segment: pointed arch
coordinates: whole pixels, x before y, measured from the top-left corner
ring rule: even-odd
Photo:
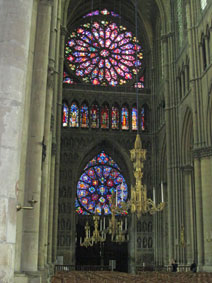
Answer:
[[[121,129],[124,130],[129,130],[129,108],[127,104],[123,104],[122,108],[121,109]]]
[[[135,103],[132,107],[131,115],[132,117],[132,124],[131,126],[133,131],[137,131],[138,129],[138,113],[137,106]]]
[[[73,101],[70,107],[69,125],[72,129],[73,128],[79,127],[79,108],[78,103],[77,101]]]
[[[69,110],[68,103],[65,101],[63,101],[62,106],[62,123],[63,127],[68,127],[69,121]]]
[[[85,101],[84,101],[81,106],[80,109],[80,124],[81,128],[89,128],[89,110],[88,103]]]
[[[183,165],[191,165],[193,162],[192,154],[193,144],[193,121],[192,112],[190,108],[188,107],[186,110],[185,114],[184,119],[182,130],[181,151],[182,149],[182,161]]]
[[[107,102],[104,102],[101,108],[101,112],[100,123],[102,129],[109,129],[109,106]]]
[[[113,106],[112,104],[111,113],[111,128],[114,129],[118,130],[119,129],[120,117],[119,109],[120,109],[119,105],[116,103],[115,102]]]
[[[210,86],[208,102],[207,117],[207,140],[208,146],[212,146],[212,82],[211,80],[211,84]]]
[[[90,111],[90,127],[94,129],[97,128],[99,128],[99,106],[97,102],[95,101],[94,101],[91,106]]]

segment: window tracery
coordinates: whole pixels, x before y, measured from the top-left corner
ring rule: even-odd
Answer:
[[[79,127],[79,108],[76,102],[74,102],[71,104],[70,111],[69,125],[72,129],[73,128]]]
[[[66,59],[71,70],[86,83],[90,83],[94,85],[107,85],[114,86],[126,84],[127,82],[131,81],[140,70],[142,65],[143,55],[142,49],[138,39],[133,36],[132,32],[127,31],[126,27],[119,25],[107,17],[103,19],[96,16],[106,16],[119,17],[119,15],[105,9],[92,12],[84,16],[84,18],[95,16],[95,18],[94,22],[87,22],[81,25],[70,34],[66,47],[65,53],[66,55]]]
[[[63,107],[62,114],[63,118],[62,125],[65,129],[68,125],[71,128],[79,128],[79,127],[87,129],[89,128],[96,129],[105,129],[120,130],[120,129],[124,131],[128,130],[137,131],[139,127],[143,131],[147,131],[148,110],[148,106],[149,105],[145,104],[140,108],[138,116],[138,109],[135,103],[130,109],[127,104],[123,104],[121,108],[116,103],[110,108],[107,102],[106,102],[100,107],[97,102],[92,103],[90,107],[87,102],[83,102],[79,108],[77,101],[73,101],[70,108],[66,102],[63,103]]]
[[[109,155],[102,151],[89,162],[86,166],[77,184],[77,196],[75,204],[76,212],[83,215],[90,214],[96,214],[101,215],[102,213],[106,215],[111,214],[111,205],[110,201],[113,191],[116,196],[116,202],[119,207],[122,201],[126,201],[128,197],[128,188],[125,180],[121,172],[119,167]],[[127,211],[123,213],[127,215]]]

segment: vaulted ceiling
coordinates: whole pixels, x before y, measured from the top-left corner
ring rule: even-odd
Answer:
[[[83,0],[70,0],[68,11],[67,20],[67,27],[69,31],[73,30],[73,29],[82,19],[84,15],[92,11],[96,10],[100,10],[105,8],[109,10],[119,14],[121,17],[121,23],[129,27],[132,32],[135,32],[135,14],[136,16],[135,7],[135,0],[89,0],[91,1]],[[159,16],[159,10],[157,4],[158,0],[137,0],[137,11],[138,35],[139,39],[143,42],[143,47],[147,50],[152,49],[154,32],[156,25],[156,20]]]

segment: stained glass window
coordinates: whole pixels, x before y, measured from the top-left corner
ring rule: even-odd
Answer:
[[[141,112],[141,130],[144,131],[146,129],[145,124],[145,107],[142,107]]]
[[[132,108],[132,130],[136,130],[134,131],[138,130],[138,113],[137,108],[138,107],[134,106]]]
[[[139,81],[136,83],[134,85],[135,88],[140,88],[138,89],[144,88],[144,76],[140,77]]]
[[[76,102],[74,102],[71,104],[70,111],[69,126],[73,128],[75,127],[79,127],[79,109]]]
[[[129,128],[129,111],[127,106],[123,106],[121,112],[121,126],[122,130],[128,130]]]
[[[112,106],[111,115],[111,125],[112,129],[119,129],[119,107],[115,105],[116,106]]]
[[[64,71],[63,79],[63,83],[70,84],[74,84],[74,83],[73,79],[71,79],[67,72]]]
[[[77,199],[75,204],[77,213],[81,214],[85,214],[89,213],[92,214],[96,213],[100,215],[103,213],[107,215],[111,214],[111,205],[110,200],[113,192],[115,193],[117,206],[121,206],[122,201],[127,201],[128,193],[128,188],[125,180],[122,174],[121,174],[119,166],[115,163],[111,157],[103,151],[102,151],[88,163],[83,172],[77,184]],[[124,213],[127,214],[127,212]]]
[[[101,128],[104,129],[108,129],[109,127],[109,107],[105,104],[104,104],[101,109]]]
[[[96,10],[87,14],[84,16],[83,17],[83,18],[96,16],[103,15],[103,16],[110,15],[114,17],[120,17],[118,14],[112,11],[110,12],[106,9],[104,9],[100,11],[98,10]]]
[[[65,53],[66,55],[66,59],[71,70],[86,83],[91,83],[94,85],[109,85],[113,86],[122,85],[132,80],[139,71],[142,65],[143,54],[141,46],[137,40],[130,31],[127,31],[126,27],[121,26],[110,20],[91,22],[83,24],[73,31],[69,37],[66,47]]]
[[[82,128],[88,128],[89,126],[89,114],[88,105],[85,103],[83,103],[80,110],[80,124]]]
[[[99,128],[99,108],[97,104],[95,103],[91,106],[90,115],[90,124],[91,128]]]
[[[66,103],[63,103],[63,127],[67,127],[68,125],[68,107]]]

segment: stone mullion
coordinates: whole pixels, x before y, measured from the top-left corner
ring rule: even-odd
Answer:
[[[31,250],[23,254],[22,267],[24,271],[36,272],[38,269],[38,252],[39,230],[40,220],[39,222],[40,212],[41,175],[42,153],[42,144],[44,132],[45,109],[46,97],[47,74],[48,66],[49,40],[50,29],[51,7],[50,2],[41,1],[38,7],[37,25],[35,45],[35,52],[33,74],[31,101],[30,118],[31,125],[30,126],[27,161],[27,177],[26,184],[28,191],[26,195],[26,200],[33,198],[38,201],[33,210],[29,211],[25,211],[24,216],[23,251]]]
[[[165,85],[164,83],[165,102],[166,106],[165,110],[166,132],[167,155],[167,180],[168,202],[168,220],[169,228],[168,235],[168,239],[169,259],[173,258],[174,253],[173,246],[174,248],[173,236],[174,238],[173,231],[173,209],[172,188],[173,188],[172,181],[172,172],[171,168],[172,158],[171,150],[172,140],[170,132],[171,130],[171,116],[170,118],[171,112],[170,105],[169,84],[169,78],[168,57],[168,50],[169,46],[168,41],[168,37],[164,36],[162,40],[163,46],[164,62],[167,62],[164,66],[164,79]]]
[[[206,69],[208,67],[210,62],[209,49],[208,40],[209,40],[207,36],[207,35],[204,36],[205,42],[205,46],[206,60]]]
[[[47,248],[50,244],[48,237],[49,230],[47,223],[51,223],[52,220],[49,217],[49,205],[51,205],[51,192],[53,185],[50,186],[50,180],[52,148],[52,134],[51,130],[53,97],[54,90],[55,68],[55,58],[56,36],[56,32],[57,10],[57,0],[55,0],[54,5],[52,9],[51,28],[50,36],[49,53],[48,79],[47,85],[46,112],[44,131],[44,143],[47,149],[47,154],[45,160],[43,161],[42,174],[41,197],[41,211],[40,220],[39,255],[39,268],[44,270],[44,267],[47,262]]]
[[[0,245],[1,265],[0,282],[14,282],[15,245],[16,239],[16,210],[16,205],[19,200],[18,196],[19,190],[19,185],[18,181],[21,174],[20,155],[20,151],[22,140],[22,134],[24,114],[24,106],[26,94],[26,84],[27,86],[26,76],[28,68],[29,50],[33,1],[27,0],[17,0],[15,4],[8,1],[0,1],[0,16],[1,20],[0,39],[0,52],[1,56],[0,67],[0,74],[2,83],[0,93],[1,98],[0,111],[0,150],[1,154],[0,175],[1,184],[0,195]],[[16,53],[14,50],[14,41]],[[20,200],[23,201],[22,195]],[[18,213],[22,213],[20,210]]]
[[[208,50],[209,54],[209,58],[210,62],[209,60],[209,66],[212,62],[212,47],[211,49],[212,43],[212,27],[210,27],[209,32],[209,36],[208,40],[209,40],[208,46],[209,52]]]
[[[60,146],[61,132],[61,126],[62,120],[61,122],[62,100],[63,77],[64,59],[64,50],[66,30],[63,26],[61,29],[62,29],[60,34],[58,34],[58,60],[57,58],[58,76],[57,101],[55,101],[56,108],[54,110],[55,115],[56,119],[55,118],[56,123],[55,124],[56,127],[54,131],[55,134],[54,137],[56,144],[56,154],[54,160],[54,169],[55,167],[54,174],[54,204],[53,218],[54,220],[53,229],[52,242],[53,240],[52,246],[53,252],[52,250],[53,260],[54,261],[56,260],[57,248],[57,244],[58,222],[58,213],[59,191],[59,183],[60,161],[60,152],[61,144]],[[60,13],[59,13],[61,16],[61,3],[59,3],[58,8],[60,9]]]
[[[186,260],[186,264],[190,264],[192,263],[194,259],[193,250],[192,228],[193,227],[192,200],[192,196],[191,177],[191,170],[186,169],[183,171],[184,183],[184,195],[185,203],[184,201],[185,216],[183,226],[184,226],[185,236]]]
[[[57,120],[56,118],[57,114],[57,110],[58,84],[58,79],[59,75],[58,68],[59,53],[60,35],[61,6],[60,8],[61,4],[59,0],[54,0],[53,17],[51,32],[52,36],[52,43],[53,47],[51,57],[55,63],[55,70],[53,86],[54,90],[53,94],[52,115],[54,122],[52,128],[52,137],[51,144],[52,142],[51,155],[50,178],[50,182],[49,205],[49,209],[48,214],[49,212],[48,231],[47,238],[48,240],[47,259],[48,264],[52,264],[56,259],[56,255],[54,260],[52,256],[53,248],[54,226],[55,219],[54,218],[54,213],[55,205],[55,167],[56,145],[56,131]]]
[[[198,263],[197,261],[199,268],[200,271],[204,263],[204,249],[203,230],[203,220],[202,222],[203,216],[202,211],[203,207],[202,200],[202,195],[201,176],[200,158],[196,158],[194,159],[195,185],[196,204],[196,208],[197,228],[197,245]]]
[[[195,5],[191,0],[190,5],[187,5],[187,13],[188,33],[189,53],[191,70],[190,77],[191,92],[193,95],[193,99],[194,103],[193,107],[194,121],[198,121],[199,114],[197,108],[198,100],[197,96],[198,88],[198,83],[197,79],[201,72],[201,62],[197,61],[202,59],[202,54],[199,54],[199,47],[198,34],[195,25],[195,18],[193,18],[193,10],[195,13]],[[202,204],[202,194],[201,179],[200,162],[199,158],[194,158],[194,170],[195,186],[196,208],[196,224],[197,244],[198,264],[200,271],[204,261],[204,244],[203,239]],[[198,147],[199,141],[198,123],[193,123],[194,144],[194,148]]]
[[[204,264],[208,270],[206,271],[212,271],[211,264],[212,266],[212,247],[211,242],[208,242],[206,238],[211,237],[212,226],[211,225],[212,221],[211,206],[211,192],[212,176],[211,171],[212,173],[212,156],[209,157],[201,157],[201,170],[202,192],[203,214],[203,236],[202,234],[204,245],[204,253],[205,257]]]

